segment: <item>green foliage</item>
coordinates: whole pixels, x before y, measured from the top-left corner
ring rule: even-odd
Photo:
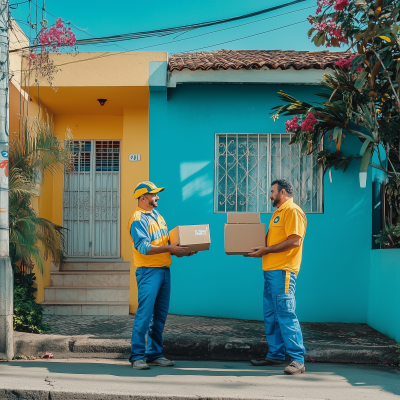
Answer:
[[[339,62],[333,72],[325,75],[322,83],[327,91],[317,94],[322,100],[316,104],[309,104],[280,91],[277,96],[287,104],[275,107],[274,119],[281,115],[304,115],[311,111],[318,120],[312,133],[306,137],[299,131],[295,132],[291,143],[303,143],[302,148],[310,153],[316,150],[328,135],[330,141],[336,143],[335,156],[329,156],[327,152],[333,153],[327,147],[319,160],[326,170],[330,167],[338,168],[337,157],[342,159],[341,167],[345,170],[352,161],[361,159],[361,172],[366,171],[369,164],[382,170],[390,176],[400,180],[400,152],[399,147],[400,105],[399,96],[400,74],[400,40],[398,19],[400,8],[400,0],[353,0],[341,11],[334,10],[333,3],[325,7],[321,14],[309,17],[314,24],[324,24],[333,18],[346,40],[350,45],[350,49],[357,49],[357,53],[350,54]],[[356,135],[360,140],[360,148],[357,154],[348,153],[344,156],[341,149],[345,145],[342,139],[349,135]],[[326,42],[331,45],[337,45],[337,40],[329,37],[328,23],[324,31],[317,31],[313,27],[309,34],[317,32],[313,39],[318,46]],[[377,149],[383,149],[390,161],[388,166],[381,158],[383,152]],[[379,156],[379,164],[372,163],[373,153]]]
[[[36,290],[32,285],[36,278],[34,273],[29,274],[15,273],[14,278],[14,315],[13,320],[14,330],[18,331],[34,333],[45,333],[49,331],[50,327],[42,322],[42,305],[35,303],[35,298],[33,294]]]
[[[25,123],[22,134],[10,141],[9,158],[10,167],[9,174],[9,213],[10,235],[10,254],[12,258],[13,265],[17,265],[23,270],[30,269],[35,262],[43,274],[43,260],[47,260],[50,256],[55,263],[60,263],[63,257],[64,237],[62,227],[38,216],[32,205],[32,199],[40,194],[39,177],[49,174],[61,173],[64,164],[68,166],[71,161],[71,154],[68,146],[64,147],[52,130],[49,122],[35,122],[31,124]]]
[[[395,223],[400,224],[400,181],[392,178],[386,185],[385,196],[388,203],[392,210],[391,220]]]
[[[309,104],[280,91],[277,95],[285,104],[272,108],[277,112],[272,116],[275,120],[281,115],[295,115],[298,120],[303,120],[305,115],[312,112],[318,121],[309,133],[293,124],[288,124],[289,132],[293,134],[291,143],[300,143],[304,155],[318,150],[318,162],[325,172],[330,168],[346,170],[353,161],[360,162],[360,172],[366,172],[369,165],[385,172],[388,178],[386,186],[386,200],[390,207],[387,226],[376,236],[376,242],[387,248],[400,248],[400,101],[399,97],[400,77],[400,0],[350,0],[346,7],[338,7],[336,2],[324,2],[309,20],[313,25],[308,34],[316,46],[324,45],[337,47],[346,42],[352,52],[357,49],[357,53],[350,53],[336,63],[336,68],[330,73],[325,74],[321,83],[325,89],[324,93],[315,93],[321,100],[315,104]],[[346,148],[345,138],[351,135],[358,137],[360,144],[358,153]],[[374,155],[377,155],[378,163],[372,161]],[[332,152],[331,143],[336,146]]]
[[[383,229],[378,233],[380,234],[375,235],[376,239],[374,243],[381,244],[382,248],[400,248],[400,224],[398,225],[394,225],[390,223],[387,223]]]

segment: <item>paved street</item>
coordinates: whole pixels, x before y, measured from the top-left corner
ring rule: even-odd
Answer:
[[[23,396],[24,390],[37,390],[36,394],[30,394],[30,399],[48,398],[48,391],[52,392],[51,399],[83,399],[111,399],[115,398],[122,399],[132,398],[139,395],[141,399],[154,399],[158,396],[165,396],[165,399],[197,397],[201,399],[208,398],[262,399],[266,400],[311,399],[347,400],[366,399],[381,400],[398,399],[400,394],[400,370],[392,367],[307,363],[307,373],[296,376],[286,376],[281,368],[255,368],[247,363],[233,362],[178,361],[174,368],[153,367],[147,371],[138,371],[131,369],[127,361],[75,359],[71,360],[31,361],[0,362],[0,398],[28,398]],[[2,389],[19,389],[21,397],[15,397]]]

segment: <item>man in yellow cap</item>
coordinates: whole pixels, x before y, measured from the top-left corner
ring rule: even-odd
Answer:
[[[134,192],[134,196],[138,201],[138,206],[130,218],[128,224],[132,244],[138,289],[138,297],[139,303],[133,326],[130,361],[134,369],[150,369],[149,365],[166,366],[173,366],[174,362],[164,357],[162,353],[163,343],[162,335],[169,307],[171,282],[170,277],[171,254],[179,257],[185,251],[186,247],[179,246],[179,243],[169,244],[169,232],[165,220],[155,209],[158,205],[158,193],[162,192],[165,188],[158,188],[151,182],[145,181],[138,184]],[[145,337],[147,332],[148,338],[146,348]]]

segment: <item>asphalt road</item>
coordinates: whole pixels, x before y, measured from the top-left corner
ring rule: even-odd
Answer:
[[[154,367],[146,371],[133,370],[126,360],[65,359],[66,360],[0,362],[0,398],[18,398],[1,395],[1,389],[17,390],[21,392],[34,390],[59,394],[62,399],[94,398],[98,399],[129,398],[123,396],[135,396],[144,400],[159,397],[182,399],[196,397],[202,399],[224,398],[278,400],[319,399],[341,400],[370,399],[378,400],[400,399],[400,370],[393,367],[306,363],[306,374],[294,376],[284,375],[282,367],[266,367],[256,368],[246,363],[236,362],[206,362],[178,361],[173,368]]]

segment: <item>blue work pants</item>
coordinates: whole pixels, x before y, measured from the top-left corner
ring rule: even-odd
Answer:
[[[281,270],[274,271],[264,271],[264,293],[263,297],[265,330],[267,340],[269,347],[268,358],[283,360],[285,359],[285,350],[290,356],[292,360],[303,364],[305,351],[300,324],[295,313],[295,291],[297,275],[292,272],[288,272]]]
[[[130,362],[137,360],[146,358],[151,361],[163,356],[162,352],[163,346],[163,340],[162,336],[169,308],[171,286],[170,271],[169,267],[140,267],[136,269],[136,274],[138,289],[138,308],[134,320],[132,334]],[[145,337],[147,333],[147,348],[146,346]]]

